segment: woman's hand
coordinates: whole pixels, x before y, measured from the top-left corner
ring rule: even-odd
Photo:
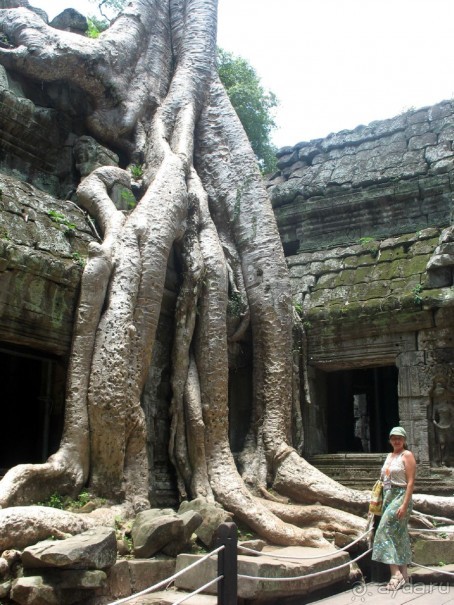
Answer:
[[[401,505],[397,510],[396,515],[399,520],[405,517],[407,513],[407,506],[403,505]]]

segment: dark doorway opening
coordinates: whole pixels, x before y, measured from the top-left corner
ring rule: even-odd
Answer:
[[[22,348],[16,348],[0,343],[0,381],[2,393],[1,403],[2,435],[0,442],[0,470],[2,474],[11,467],[23,463],[38,463],[43,462],[58,449],[63,429],[65,373],[64,367],[61,361],[38,351]]]
[[[389,430],[399,422],[398,407],[398,369],[394,366],[338,371],[326,374],[327,382],[327,421],[328,453],[353,452],[377,453],[387,451]]]

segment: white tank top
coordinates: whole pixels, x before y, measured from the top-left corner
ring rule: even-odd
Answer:
[[[407,481],[403,453],[402,451],[398,456],[394,457],[389,453],[382,468],[381,477],[384,484],[384,489],[389,489],[392,487],[407,487]]]

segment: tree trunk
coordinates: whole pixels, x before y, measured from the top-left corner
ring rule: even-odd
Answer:
[[[0,28],[11,46],[0,50],[1,64],[39,82],[66,81],[84,92],[90,100],[85,117],[86,131],[105,144],[120,148],[129,163],[143,158],[143,188],[137,206],[126,216],[115,208],[110,195],[116,183],[130,188],[129,172],[119,168],[98,168],[79,185],[78,201],[96,219],[102,230],[102,245],[93,244],[83,277],[69,368],[64,432],[60,449],[45,464],[16,466],[0,483],[0,505],[5,506],[41,500],[56,490],[74,495],[86,483],[96,495],[123,502],[136,511],[149,507],[145,420],[140,401],[149,366],[162,301],[167,262],[174,247],[185,270],[178,295],[173,353],[170,456],[176,468],[181,497],[215,499],[270,542],[285,544],[325,544],[321,531],[357,534],[365,524],[342,512],[331,523],[325,509],[289,513],[254,496],[273,484],[277,490],[307,504],[317,502],[363,516],[367,508],[367,495],[344,488],[312,468],[291,447],[292,391],[292,306],[286,265],[273,212],[250,144],[216,74],[216,0],[132,0],[110,28],[95,40],[52,29],[27,8],[9,8],[23,3],[8,0],[0,11]],[[228,439],[228,345],[245,337],[250,327],[253,350],[253,421],[241,456],[242,476],[237,469]],[[232,323],[228,303],[237,300],[240,314]],[[453,503],[446,498],[442,514],[452,514]]]

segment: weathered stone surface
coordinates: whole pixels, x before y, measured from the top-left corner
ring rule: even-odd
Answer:
[[[88,590],[97,589],[103,587],[107,579],[107,574],[101,570],[84,570],[62,569],[55,570],[51,569],[40,573],[40,577],[42,578],[44,583],[53,586],[54,588],[67,590],[71,589],[84,590]]]
[[[4,550],[2,554],[2,558],[6,561],[10,570],[14,569],[16,565],[20,564],[21,560],[21,552],[17,550],[13,549],[6,549],[8,550]]]
[[[10,580],[0,583],[0,599],[8,597],[9,594],[12,586],[12,582],[13,581]]]
[[[6,559],[2,557],[0,557],[0,579],[5,577],[8,575],[9,571],[9,567],[8,563]]]
[[[283,242],[293,240],[288,231],[295,228],[295,209],[290,208],[297,204],[302,218],[297,218],[299,249],[315,248],[338,241],[347,243],[356,237],[355,226],[359,228],[358,239],[362,234],[373,235],[389,232],[395,227],[402,230],[407,222],[409,231],[424,228],[429,224],[440,225],[440,219],[449,222],[449,206],[444,203],[443,194],[431,198],[431,209],[427,212],[423,207],[429,198],[424,182],[433,179],[431,173],[452,172],[454,164],[452,147],[454,118],[452,102],[444,102],[429,110],[410,112],[398,117],[330,135],[324,139],[297,144],[280,155],[281,173],[275,176],[270,190]],[[440,122],[429,119],[434,110],[444,113],[443,137],[438,136]],[[312,212],[301,206],[300,197],[318,202]],[[396,194],[401,185],[411,185],[406,195]],[[448,179],[440,192],[451,194],[451,185]],[[332,214],[332,206],[337,204],[338,210]],[[321,208],[321,200],[330,202]],[[308,166],[300,166],[300,161],[305,161]],[[298,160],[294,157],[298,151]],[[443,167],[437,165],[443,161]]]
[[[31,577],[25,577],[15,580],[12,585],[11,594],[13,601],[22,605],[61,605],[57,591],[51,586],[44,583],[42,578],[38,576],[33,576]]]
[[[249,549],[260,552],[264,549],[267,544],[264,540],[258,539],[250,539],[252,540],[247,540],[239,542],[238,545],[241,554],[249,556],[260,556],[254,553],[247,552],[241,549],[240,546]]]
[[[78,138],[74,146],[74,155],[76,163],[76,167],[81,176],[86,176],[96,169],[103,166],[118,166],[119,162],[118,156],[113,152],[99,143],[93,138],[87,135],[85,135]]]
[[[190,501],[186,501],[181,504],[179,510],[179,515],[188,511],[194,511],[199,512],[203,520],[201,524],[195,531],[197,536],[206,547],[211,548],[213,543],[214,534],[221,523],[232,521],[232,515],[226,511],[218,503],[209,503],[200,498]]]
[[[131,532],[134,547],[133,548],[134,556],[140,558],[147,558],[152,556],[163,549],[162,548],[177,538],[181,533],[183,523],[182,519],[178,517],[174,511],[168,512],[157,509],[151,509],[140,513],[136,516]]]
[[[79,590],[71,589],[65,590],[46,583],[41,576],[20,577],[12,583],[11,594],[11,599],[20,605],[71,605],[87,598],[87,594],[86,590]]]
[[[116,560],[116,541],[115,532],[112,528],[97,527],[65,540],[53,541],[48,540],[26,548],[22,554],[22,562],[25,568],[55,567],[60,568],[83,569],[104,569],[113,565]]]
[[[61,355],[69,351],[73,320],[83,263],[88,253],[88,245],[94,238],[83,212],[72,204],[63,202],[34,188],[30,185],[0,174],[0,316],[0,340],[12,342]]]
[[[413,547],[413,560],[418,564],[431,566],[432,565],[437,565],[454,564],[454,540],[440,539],[436,539],[434,540],[417,540]]]
[[[131,530],[134,547],[134,556],[139,557],[150,557],[159,552],[174,557],[187,547],[192,535],[202,523],[203,517],[199,512],[192,510],[180,511],[176,513],[172,510],[151,509],[138,514]]]
[[[142,560],[138,559],[130,560],[118,560],[113,567],[108,570],[107,575],[107,583],[105,589],[101,592],[116,599],[123,598],[135,593],[139,592],[169,577],[174,574],[176,564],[175,559],[160,559],[159,558]]]
[[[87,21],[86,17],[73,8],[68,8],[58,15],[51,21],[50,26],[64,31],[68,31],[74,33],[84,34],[88,27]]]
[[[238,577],[238,596],[242,598],[262,600],[289,596],[309,594],[313,591],[347,579],[349,575],[349,555],[340,551],[331,557],[316,559],[309,558],[317,554],[322,555],[322,550],[303,547],[293,547],[273,549],[267,546],[267,553],[275,552],[296,559],[274,559],[270,556],[250,557],[238,555],[238,574],[268,579],[264,580],[249,579]],[[189,591],[193,590],[215,578],[217,574],[217,559],[213,557],[175,580],[175,587]],[[183,554],[177,557],[177,572],[195,561],[200,556]],[[292,577],[308,576],[293,581],[273,582],[274,577]],[[217,587],[213,586],[207,590],[211,595],[215,593]],[[333,568],[342,566],[343,562],[347,565],[336,570]],[[310,575],[317,572],[316,576]]]
[[[176,537],[163,547],[162,552],[167,555],[174,557],[185,549],[190,541],[192,535],[202,523],[203,521],[201,514],[195,511],[188,511],[183,513],[179,513],[178,516],[181,521],[181,525],[179,528],[178,534]]]

